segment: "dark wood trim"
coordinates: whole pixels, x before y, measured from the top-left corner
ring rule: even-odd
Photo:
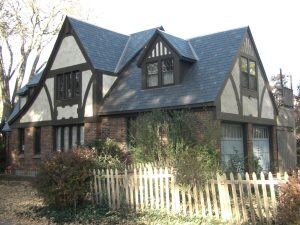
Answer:
[[[262,92],[259,100],[259,104],[258,113],[259,117],[261,117],[262,108],[263,100],[266,89],[266,85],[265,85],[262,90]]]
[[[50,55],[49,59],[43,72],[40,80],[37,86],[32,95],[28,100],[22,109],[9,121],[9,125],[11,125],[27,111],[33,103],[40,92],[43,85],[42,85],[48,77],[49,72],[54,61],[61,44],[63,39],[66,35],[67,32],[67,36],[68,35],[72,34],[74,36],[75,40],[81,51],[91,70],[94,72],[95,70],[91,62],[82,45],[76,33],[72,27],[69,21],[68,17],[66,17],[61,29],[60,30],[52,51]]]
[[[159,30],[156,30],[152,37],[150,39],[146,44],[146,48],[143,49],[139,58],[137,62],[137,66],[139,66],[139,68],[146,57],[149,50],[150,49],[152,48],[153,44],[156,40],[157,37],[159,37],[165,42],[167,46],[171,48],[174,53],[176,53],[181,60],[184,60],[192,62],[198,61],[197,60],[186,58],[182,56],[181,55],[166,38],[162,35],[161,35]]]
[[[264,125],[276,125],[276,120],[274,119],[268,119],[255,117],[245,116],[238,115],[234,114],[226,113],[221,112],[218,119],[224,120],[233,121],[244,123],[248,123]]]
[[[53,104],[52,102],[49,90],[45,82],[44,85],[43,85],[47,96],[49,105],[50,105],[51,117],[52,121],[54,118],[54,110],[53,106],[54,102]],[[55,91],[54,89],[53,91]],[[53,96],[54,98],[54,95]]]
[[[98,70],[94,76],[93,85],[92,83],[93,93],[93,115],[96,115],[99,110],[100,107],[103,94],[102,92],[103,88],[103,74],[100,72]]]
[[[245,88],[242,88],[241,91],[241,95],[244,96],[256,98],[258,99],[258,92],[256,91]]]
[[[81,114],[83,114],[78,117],[82,117],[83,119],[85,112],[85,107],[87,99],[89,92],[94,80],[96,75],[93,73],[88,83],[86,90],[84,94],[84,97],[82,103],[82,109]],[[95,113],[96,112],[93,112],[93,116]]]
[[[56,75],[69,72],[78,70],[82,72],[88,70],[90,70],[90,68],[88,64],[86,63],[82,63],[84,64],[80,64],[67,67],[62,68],[49,71],[47,78],[56,77]]]
[[[208,103],[192,104],[182,105],[166,107],[153,108],[134,110],[126,110],[119,112],[121,111],[105,112],[101,111],[99,112],[99,116],[105,116],[120,115],[124,115],[135,113],[141,113],[148,112],[154,110],[172,110],[181,109],[185,109],[206,108],[214,108],[215,106],[213,102],[206,102]]]

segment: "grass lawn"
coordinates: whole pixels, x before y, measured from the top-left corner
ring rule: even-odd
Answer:
[[[111,224],[134,225],[161,224],[159,225],[174,224],[223,224],[211,221],[204,221],[200,218],[192,218],[179,215],[175,216],[171,216],[161,212],[150,211],[137,213],[131,212],[126,209],[121,210],[117,212],[109,212],[106,210],[98,207],[96,208],[90,205],[76,210],[70,209],[51,209],[43,204],[42,199],[38,197],[36,192],[32,186],[31,181],[27,180],[13,179],[9,179],[6,177],[0,176],[0,225],[13,225],[20,224],[24,225],[61,224]]]

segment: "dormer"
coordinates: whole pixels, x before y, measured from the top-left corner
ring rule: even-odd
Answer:
[[[189,65],[197,60],[197,58],[194,53],[192,47],[188,41],[184,40],[168,34],[158,29],[145,46],[143,51],[138,61],[138,65],[142,70],[142,89],[153,88],[158,88],[173,85],[179,85],[184,75],[185,68],[189,67]]]

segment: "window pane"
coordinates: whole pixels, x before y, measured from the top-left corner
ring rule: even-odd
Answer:
[[[66,153],[69,149],[69,127],[65,127],[64,130],[64,151],[66,151]]]
[[[84,126],[80,126],[80,144],[83,145],[84,143]]]
[[[57,128],[56,129],[56,148],[57,152],[59,150],[61,150],[61,128],[59,127]]]
[[[246,58],[242,57],[241,58],[241,70],[242,72],[246,72],[247,74],[248,70],[248,62]]]
[[[63,77],[64,78],[62,74],[61,74],[57,76],[57,88],[58,92],[57,93],[57,98],[59,99],[63,99],[64,97],[64,81]]]
[[[247,88],[248,88],[249,79],[249,75],[247,74],[241,74],[242,76],[241,77],[242,87]]]
[[[257,85],[255,84],[257,84],[256,79],[256,77],[254,76],[249,76],[249,89],[254,90],[255,90],[257,89]]]
[[[167,60],[162,60],[162,69],[163,83],[164,85],[173,84],[174,82],[174,73],[173,71],[174,63],[173,59],[165,59]]]
[[[147,74],[149,75],[153,75],[158,74],[158,64],[157,62],[155,63],[151,63],[147,64]]]
[[[76,73],[75,71],[74,77],[75,75],[74,80],[74,96],[79,96],[80,94],[80,86],[79,81],[80,83],[79,76],[80,74],[78,70]]]
[[[77,126],[73,126],[72,129],[72,148],[76,147],[77,143]]]
[[[35,148],[34,153],[36,154],[40,154],[40,148],[41,150],[40,146],[41,142],[40,143],[41,137],[41,129],[40,127],[36,127],[35,130]]]
[[[148,75],[147,78],[147,86],[149,87],[153,87],[158,86],[158,75]]]
[[[66,85],[66,95],[65,93],[66,98],[70,98],[72,97],[72,93],[71,80],[71,73],[67,73],[66,75],[65,73]]]
[[[250,60],[249,63],[249,71],[250,75],[251,75],[255,76],[256,74],[256,63],[255,62]]]

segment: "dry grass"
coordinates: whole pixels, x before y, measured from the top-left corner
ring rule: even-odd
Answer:
[[[33,206],[42,206],[42,201],[37,195],[36,191],[33,189],[30,181],[17,181],[4,179],[0,178],[0,220],[0,224],[8,224],[6,225],[15,224],[20,224],[25,225],[30,224],[34,225],[39,224],[48,224],[45,218],[32,219],[32,218],[21,214]]]
[[[209,224],[213,225],[220,224],[219,222],[205,221],[200,218],[192,218],[184,217],[179,215],[175,216],[168,215],[161,212],[150,212],[139,213],[131,212],[126,209],[123,209],[118,212],[109,212],[106,210],[88,205],[81,209],[74,210],[70,209],[62,209],[58,210],[52,209],[44,205],[42,199],[38,197],[37,193],[33,187],[31,181],[26,180],[7,179],[10,177],[5,177],[5,180],[0,174],[0,225],[33,225],[56,224],[89,224],[112,225],[116,224],[129,225],[145,225],[149,224],[154,225],[158,224],[163,225],[173,225],[180,224],[193,225],[200,224],[205,225]]]

